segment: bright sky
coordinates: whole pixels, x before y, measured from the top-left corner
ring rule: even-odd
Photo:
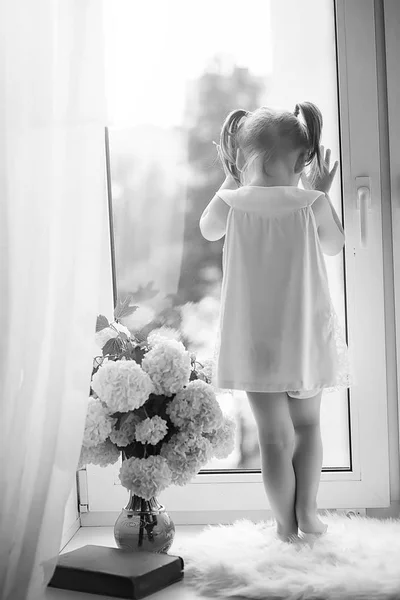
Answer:
[[[188,80],[197,78],[217,52],[231,57],[238,66],[250,66],[253,74],[267,74],[271,67],[272,60],[269,33],[270,21],[268,0],[199,0],[103,0],[105,9],[106,59],[109,117],[109,124],[117,126],[150,122],[155,124],[168,126],[180,122],[185,99],[185,87]]]

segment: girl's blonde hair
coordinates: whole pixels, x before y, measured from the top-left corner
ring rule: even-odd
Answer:
[[[269,161],[285,156],[289,152],[295,150],[303,150],[307,153],[305,165],[311,165],[311,180],[315,180],[320,173],[322,168],[320,142],[323,123],[322,115],[319,109],[311,102],[303,102],[296,105],[294,112],[273,110],[267,107],[262,107],[252,112],[239,109],[232,111],[227,117],[222,127],[220,138],[221,159],[237,183],[242,186],[242,178],[236,166],[236,157],[238,148],[242,149],[246,157],[246,162],[242,174],[253,160],[261,154],[265,155],[263,163],[265,173]]]

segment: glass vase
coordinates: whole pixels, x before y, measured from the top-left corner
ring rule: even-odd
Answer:
[[[175,527],[171,518],[163,506],[154,496],[150,500],[146,500],[130,492],[130,497],[127,506],[123,508],[114,526],[114,537],[118,547],[124,550],[136,552],[139,551],[149,551],[159,553],[167,553],[173,542],[175,535]]]

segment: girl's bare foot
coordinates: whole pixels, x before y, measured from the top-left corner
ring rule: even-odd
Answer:
[[[298,530],[297,526],[294,526],[287,529],[285,529],[277,525],[277,537],[282,541],[288,543],[292,543],[297,541],[300,539],[298,535]]]
[[[295,543],[301,541],[301,539],[298,534],[291,534],[287,535],[281,534],[277,532],[277,538],[281,541],[287,543]]]
[[[328,528],[328,525],[322,522],[318,517],[316,511],[315,512],[306,514],[297,514],[298,528],[304,533],[309,534],[320,535],[325,534]]]

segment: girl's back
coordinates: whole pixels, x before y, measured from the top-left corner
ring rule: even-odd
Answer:
[[[346,347],[330,297],[326,268],[312,205],[322,194],[318,191],[308,191],[292,186],[244,186],[236,190],[219,190],[217,194],[229,207],[224,248],[220,330],[226,333],[219,339],[217,372],[218,386],[256,392],[273,392],[291,390],[305,390],[349,385]]]

